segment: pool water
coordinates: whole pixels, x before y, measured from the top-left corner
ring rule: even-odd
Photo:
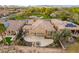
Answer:
[[[7,44],[8,42],[9,46],[12,42],[11,38],[12,40],[12,37],[6,37],[5,40]]]

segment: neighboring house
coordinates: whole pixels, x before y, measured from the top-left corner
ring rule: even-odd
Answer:
[[[16,38],[17,33],[18,33],[20,28],[24,25],[25,21],[21,20],[13,20],[1,21],[0,19],[1,22],[0,23],[3,23],[5,25],[6,29],[4,33],[3,32],[4,39],[6,37],[10,37],[8,36],[12,37],[12,39]],[[1,37],[0,39],[1,41]]]
[[[71,22],[66,21],[62,21],[58,19],[52,19],[51,22],[54,26],[57,31],[62,31],[60,30],[66,29],[71,30],[72,33],[76,35],[77,34],[78,36],[79,32],[79,25],[75,24]]]
[[[16,20],[8,20],[7,23],[8,21],[9,25],[6,31],[9,33],[7,34],[12,34],[16,35],[20,28],[24,23],[26,21]]]

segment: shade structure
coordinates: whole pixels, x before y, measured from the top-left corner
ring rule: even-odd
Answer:
[[[32,36],[27,36],[23,38],[25,39],[24,40],[28,42],[32,42],[39,43],[40,48],[41,47],[44,47],[49,45],[53,43],[53,39],[45,39],[44,37]]]

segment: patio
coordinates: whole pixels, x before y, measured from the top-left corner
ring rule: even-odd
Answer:
[[[44,47],[49,45],[53,43],[53,39],[45,39],[44,37],[32,36],[26,36],[25,38],[24,36],[24,40],[28,42],[31,42],[32,43],[32,47],[36,46],[35,47],[41,46],[39,47]]]

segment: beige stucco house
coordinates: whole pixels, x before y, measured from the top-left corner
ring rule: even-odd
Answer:
[[[30,36],[31,35],[42,36],[47,36],[45,37],[50,36],[51,36],[53,31],[55,31],[55,28],[54,30],[52,23],[51,25],[50,21],[42,20],[36,20],[32,25],[28,25],[24,26],[23,30],[24,28],[24,30],[28,30]]]

